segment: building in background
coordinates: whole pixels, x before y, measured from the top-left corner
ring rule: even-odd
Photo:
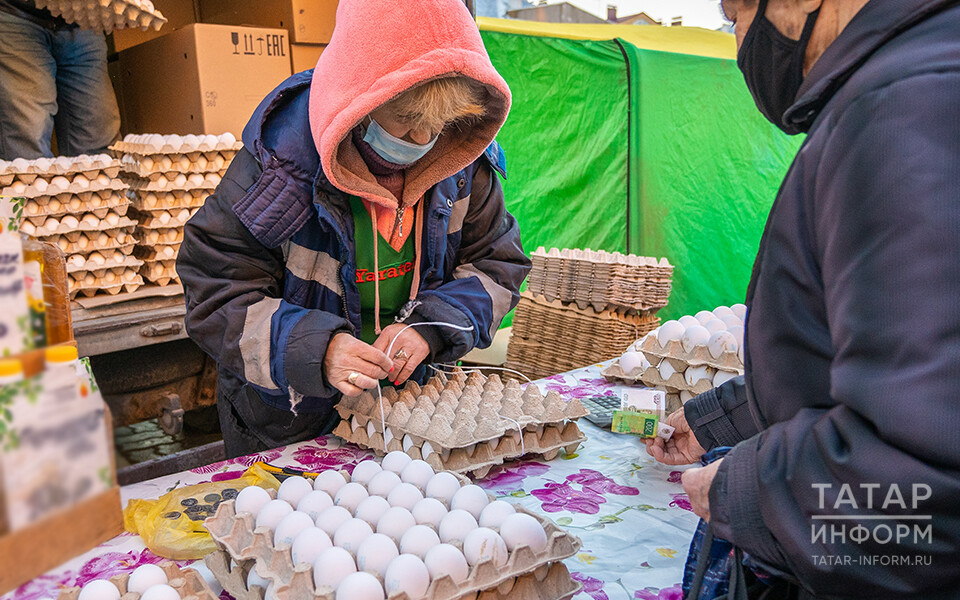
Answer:
[[[474,0],[475,15],[479,17],[505,18],[509,11],[534,6],[526,0]]]
[[[506,14],[511,18],[523,20],[557,23],[602,24],[645,25],[663,25],[660,21],[643,12],[623,17],[617,17],[617,5],[607,5],[607,19],[605,20],[568,2],[549,4],[540,1],[538,5],[508,10]],[[497,1],[503,2],[507,0],[488,0],[492,2]],[[478,16],[480,15],[479,6],[480,0],[478,0]]]
[[[607,22],[615,24],[636,25],[662,25],[661,21],[655,19],[644,12],[622,17],[617,16],[618,9],[616,5],[607,5]]]

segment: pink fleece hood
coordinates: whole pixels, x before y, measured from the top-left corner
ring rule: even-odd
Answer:
[[[372,111],[414,86],[433,79],[461,75],[483,83],[488,91],[485,116],[467,126],[454,128],[444,132],[432,150],[415,164],[407,168],[402,203],[406,207],[413,206],[433,185],[463,169],[476,160],[493,140],[506,119],[511,100],[510,90],[489,59],[477,27],[462,0],[340,0],[335,31],[314,72],[309,105],[310,124],[323,169],[330,182],[339,189],[385,208],[397,209],[394,196],[376,182],[350,138],[350,132]]]

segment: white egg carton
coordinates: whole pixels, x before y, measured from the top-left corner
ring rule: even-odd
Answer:
[[[166,244],[142,245],[135,250],[135,255],[146,263],[153,263],[159,261],[175,261],[179,253],[180,243]]]
[[[173,172],[186,174],[215,172],[223,174],[236,154],[236,150],[216,150],[204,152],[197,151],[185,154],[152,154],[148,155],[130,154],[123,154],[121,161],[122,167],[125,172],[148,178],[156,174]]]
[[[80,212],[66,211],[59,211],[55,214],[24,216],[21,222],[29,222],[36,227],[51,231],[57,231],[66,228],[73,230],[84,224],[88,227],[96,228],[106,218],[114,219],[109,215],[114,215],[119,219],[125,218],[127,214],[129,203],[124,202],[110,206],[105,206],[95,209],[88,207]]]
[[[96,251],[117,250],[126,254],[132,254],[136,246],[136,240],[133,236],[131,227],[108,232],[98,232],[91,234],[81,234],[73,242],[65,236],[53,236],[47,240],[57,245],[66,256],[77,255],[86,255]]]
[[[101,292],[111,295],[116,295],[123,291],[131,293],[143,285],[143,280],[138,271],[139,267],[121,267],[113,269],[106,269],[94,272],[76,273],[68,275],[69,291],[72,299],[79,295],[86,297],[91,297]]]
[[[178,190],[159,192],[129,192],[134,208],[142,211],[169,210],[185,208],[197,208],[202,206],[209,195],[210,191],[201,189],[192,191]]]
[[[59,175],[50,179],[38,178],[28,185],[21,181],[14,181],[11,185],[0,190],[0,195],[36,199],[40,201],[50,198],[56,198],[62,202],[65,195],[81,195],[110,190],[117,192],[125,190],[129,187],[119,180],[101,172],[95,177],[89,180],[84,174],[76,174],[71,177]]]
[[[218,595],[214,593],[202,576],[195,570],[190,568],[182,569],[173,562],[166,561],[157,565],[166,573],[168,580],[168,585],[176,590],[180,596],[181,600],[218,600]],[[118,589],[121,594],[121,600],[139,600],[140,594],[128,591],[128,584],[131,573],[125,573],[114,576],[109,579]],[[80,587],[61,589],[57,600],[78,600],[81,591]]]
[[[514,379],[503,384],[497,375],[486,377],[476,372],[467,377],[463,372],[455,372],[448,378],[440,373],[421,388],[416,382],[409,382],[400,393],[392,388],[383,389],[383,416],[378,398],[368,391],[356,398],[343,398],[336,407],[342,419],[333,434],[381,454],[397,450],[427,462],[438,471],[445,470],[481,477],[505,461],[527,455],[541,455],[549,461],[563,449],[572,454],[585,438],[575,421],[589,413],[576,398],[565,403],[554,391],[544,397],[536,385],[528,385],[524,391]]]
[[[68,274],[84,273],[89,272],[97,275],[108,269],[114,269],[122,267],[140,267],[143,263],[138,259],[117,249],[92,252],[88,255],[76,254],[69,256],[66,261]]]
[[[28,185],[33,183],[38,177],[48,179],[60,175],[82,174],[89,179],[94,179],[102,172],[112,178],[116,177],[120,169],[120,163],[107,154],[100,155],[83,155],[72,157],[44,158],[29,160],[20,158],[12,161],[0,161],[0,187],[8,186],[14,181],[18,180]]]
[[[139,239],[141,244],[145,246],[180,244],[183,240],[184,233],[182,228],[174,227],[150,228],[150,229],[138,227],[135,236]]]
[[[695,396],[714,388],[713,380],[716,370],[710,367],[706,367],[709,377],[692,381],[688,381],[684,371],[675,372],[667,379],[663,378],[659,368],[652,365],[641,373],[640,379],[645,385],[666,391],[673,394],[678,394],[686,390]]]
[[[115,30],[134,28],[159,30],[167,20],[150,0],[36,0],[37,7],[49,10],[54,16],[61,17],[68,22],[77,24],[84,29],[103,31],[109,33]]]
[[[199,208],[179,208],[181,209],[142,211],[134,209],[130,215],[137,219],[138,226],[142,229],[163,229],[182,228]]]
[[[48,217],[40,227],[28,221],[23,222],[20,227],[21,232],[33,237],[44,238],[56,235],[67,235],[69,239],[71,234],[76,234],[81,232],[102,231],[128,227],[136,225],[136,222],[125,216],[119,214],[112,209],[102,218],[90,219],[86,218],[89,214],[79,219],[72,215],[67,215],[61,219],[54,217]]]
[[[290,545],[274,546],[274,532],[266,527],[255,527],[255,517],[249,513],[236,514],[234,499],[220,504],[215,515],[205,520],[205,525],[218,547],[240,567],[233,570],[247,574],[253,562],[260,576],[274,584],[276,600],[334,600],[333,589],[315,587],[312,566],[307,564],[294,565]],[[534,552],[530,546],[520,546],[510,552],[506,565],[496,566],[492,558],[473,565],[466,580],[458,584],[448,575],[431,582],[426,594],[421,598],[411,598],[404,592],[391,594],[388,600],[457,600],[474,597],[484,591],[497,589],[526,575],[575,555],[581,545],[580,540],[546,518],[515,505],[516,512],[526,514],[537,520],[546,533],[547,545],[541,552]],[[246,588],[245,577],[221,578],[225,561],[229,570],[229,561],[218,559],[215,564],[207,563],[224,588],[239,599],[252,591]],[[462,543],[454,541],[453,545],[462,550]],[[345,479],[349,480],[349,475],[343,472]],[[488,495],[489,502],[495,500]]]
[[[124,137],[123,141],[115,143],[110,149],[114,152],[120,154],[134,154],[142,156],[150,156],[163,154],[178,155],[195,153],[218,152],[237,152],[244,146],[230,132],[219,135],[191,135],[130,134]]]
[[[78,196],[71,196],[67,202],[62,202],[57,198],[31,199],[25,201],[23,208],[23,217],[31,220],[35,224],[39,224],[35,219],[43,219],[49,216],[59,216],[69,214],[80,214],[91,212],[104,211],[104,217],[107,209],[125,207],[131,203],[123,193],[108,190],[86,194],[82,197]]]
[[[190,174],[178,173],[157,174],[155,179],[132,177],[126,180],[130,188],[138,192],[161,192],[179,190],[189,191],[198,190],[214,190],[220,184],[222,177],[220,173],[194,173]]]
[[[141,274],[146,281],[162,286],[168,285],[172,283],[179,283],[180,279],[176,270],[176,259],[171,260],[164,260],[144,261],[143,265],[141,268]]]

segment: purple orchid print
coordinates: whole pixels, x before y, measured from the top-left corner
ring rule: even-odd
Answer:
[[[306,470],[316,472],[332,469],[345,469],[351,472],[356,463],[365,458],[369,457],[371,453],[352,446],[343,446],[336,448],[327,448],[311,445],[294,450],[293,460]]]
[[[122,573],[130,573],[138,567],[147,564],[159,564],[167,560],[154,554],[147,549],[139,552],[133,551],[125,553],[105,553],[90,560],[80,569],[74,585],[81,586],[93,580],[109,578]]]
[[[571,383],[562,375],[555,375],[544,379],[545,383],[543,388],[548,392],[552,391],[558,393],[564,399],[576,398],[579,399],[605,395],[615,389],[615,385],[608,382],[602,378],[593,379],[589,378],[577,380]]]
[[[671,471],[667,479],[667,483],[674,483],[678,484],[682,483],[682,477],[683,471]]]
[[[692,506],[688,497],[687,494],[671,494],[672,500],[669,506],[691,512],[693,512]]]
[[[635,496],[641,492],[636,488],[617,484],[611,479],[594,470],[585,469],[581,469],[579,473],[567,476],[567,481],[578,484],[585,490],[589,490],[598,494],[609,494]]]
[[[75,575],[70,571],[56,575],[43,575],[23,585],[15,590],[11,597],[17,600],[44,600],[58,597],[61,591],[70,587]]]
[[[676,584],[669,588],[658,589],[654,588],[647,588],[643,590],[639,590],[634,593],[634,600],[683,600],[683,592],[680,584]]]
[[[259,462],[269,463],[276,460],[282,456],[282,449],[274,449],[215,463],[199,467],[191,470],[192,473],[201,474],[207,474],[216,473],[231,465],[240,465],[247,468]]]
[[[571,578],[579,582],[583,585],[582,593],[586,594],[594,600],[609,600],[609,597],[604,590],[604,582],[598,579],[576,572],[571,572]]]
[[[543,488],[531,491],[531,494],[542,502],[542,510],[552,513],[566,511],[584,514],[598,514],[601,504],[606,503],[606,498],[588,489],[576,490],[568,483],[561,483],[547,482]]]
[[[509,466],[500,466],[493,469],[483,481],[477,482],[480,486],[492,491],[503,492],[509,492],[522,489],[524,480],[528,477],[540,476],[549,471],[550,467],[544,464],[536,462],[526,462]]]

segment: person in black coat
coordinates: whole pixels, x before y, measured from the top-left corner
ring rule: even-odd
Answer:
[[[671,442],[648,441],[649,454],[668,464],[693,464],[707,449],[734,446],[723,460],[684,472],[683,483],[696,514],[709,521],[716,537],[730,541],[760,566],[793,584],[799,597],[860,598],[960,598],[960,284],[960,0],[722,0],[724,12],[736,25],[738,62],[760,111],[785,132],[808,133],[771,209],[747,293],[745,375],[694,399],[667,421],[678,429]]]

